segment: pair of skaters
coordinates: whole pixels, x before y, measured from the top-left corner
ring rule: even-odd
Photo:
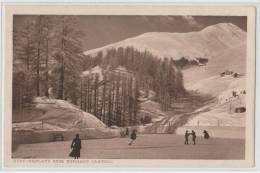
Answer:
[[[189,135],[192,135],[193,146],[194,145],[196,144],[196,134],[194,130],[193,129],[191,133],[188,132],[188,130],[186,130],[185,135],[185,140],[184,144],[188,144],[189,139]],[[209,135],[207,131],[205,130],[203,131],[204,135],[204,139],[209,139]]]

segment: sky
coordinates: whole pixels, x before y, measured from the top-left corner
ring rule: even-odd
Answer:
[[[245,16],[121,16],[116,16],[98,15],[94,16],[90,15],[83,15],[78,17],[78,27],[82,32],[83,49],[84,51],[105,46],[105,45],[120,41],[121,41],[127,38],[134,37],[147,32],[187,32],[198,31],[210,25],[213,25],[219,23],[232,23],[236,25],[242,29],[246,31],[247,19]],[[17,16],[17,14],[14,18],[14,27],[22,24],[26,18],[33,16]]]

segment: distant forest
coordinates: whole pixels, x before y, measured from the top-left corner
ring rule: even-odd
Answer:
[[[77,21],[75,17],[67,16],[36,16],[29,20],[24,22],[23,25],[14,28],[13,35],[13,109],[18,111],[27,107],[31,102],[34,97],[46,96],[52,98],[66,100],[81,108],[81,109],[94,115],[109,126],[124,126],[135,125],[139,123],[138,114],[140,107],[140,91],[148,94],[150,90],[155,91],[155,100],[161,104],[162,110],[166,111],[171,109],[171,106],[176,98],[185,94],[186,92],[183,85],[183,79],[181,71],[175,61],[169,58],[160,59],[147,51],[142,52],[130,47],[111,49],[105,53],[99,52],[93,56],[87,56],[83,54],[82,46],[81,42],[82,34],[77,28]],[[89,75],[82,75],[82,72],[89,70],[97,66],[101,67],[103,76],[94,73]],[[117,68],[121,66],[125,68],[127,72],[120,72]]]
[[[103,70],[104,79],[100,82],[98,75],[89,75],[83,78],[82,89],[83,87],[82,95],[85,99],[83,99],[83,104],[82,108],[88,112],[92,113],[98,117],[109,125],[113,125],[114,124],[120,126],[129,125],[133,125],[139,122],[137,118],[137,114],[139,109],[139,104],[140,90],[148,95],[150,89],[156,93],[155,100],[161,104],[161,108],[165,111],[169,110],[177,97],[185,94],[185,90],[183,86],[183,80],[181,71],[176,68],[173,60],[169,60],[166,58],[162,61],[147,51],[141,52],[132,47],[120,48],[108,50],[104,56],[102,52],[98,52],[96,56],[88,56],[84,59],[83,64],[84,70],[88,70],[99,65]],[[118,67],[126,67],[127,72],[116,70]],[[89,97],[93,97],[100,100],[93,99],[89,99]],[[94,90],[89,91],[93,86]],[[94,96],[93,96],[92,92],[94,92]]]

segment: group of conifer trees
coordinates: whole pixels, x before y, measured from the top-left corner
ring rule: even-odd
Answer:
[[[32,16],[24,17],[23,22],[19,22],[20,18],[19,16],[14,16],[13,41],[13,109],[20,109],[35,96],[47,96],[47,98],[51,92],[53,98],[64,99],[70,99],[75,105],[79,94],[79,88],[80,74],[82,70],[81,62],[83,58],[81,40],[82,35],[78,29],[77,31],[77,19],[72,16],[44,16],[41,15],[37,16]]]
[[[98,74],[93,74],[82,77],[81,86],[81,98],[80,105],[81,109],[94,115],[102,121],[109,126],[114,126],[112,125],[121,126],[129,126],[138,124],[139,122],[137,115],[139,108],[139,88],[137,78],[130,74],[121,73],[120,71],[108,70],[103,73],[102,80]]]
[[[106,51],[106,53],[98,52],[96,56],[87,56],[83,54],[82,43],[82,33],[77,28],[77,18],[74,16],[50,16],[41,15],[37,16],[30,16],[22,20],[25,22],[19,23],[19,16],[14,16],[13,41],[13,109],[18,110],[22,109],[35,97],[45,96],[51,98],[66,100],[80,107],[81,109],[94,115],[108,125],[126,126],[138,124],[139,120],[138,113],[140,109],[140,92],[146,93],[144,97],[148,97],[150,91],[156,92],[154,100],[160,103],[162,109],[166,111],[171,109],[171,106],[179,95],[185,94],[185,90],[183,84],[182,74],[173,60],[166,58],[161,59],[146,51],[139,51],[131,47],[124,47],[114,48]],[[90,69],[99,65],[102,69],[102,77],[94,73],[83,77],[82,72]],[[118,67],[125,67],[125,72],[117,71]]]
[[[179,96],[182,96],[186,94],[183,84],[183,78],[181,70],[176,66],[176,62],[174,60],[166,58],[161,59],[155,56],[151,53],[147,51],[141,51],[137,50],[132,47],[120,47],[116,49],[109,49],[103,56],[103,52],[98,52],[96,56],[87,56],[84,69],[88,69],[89,67],[102,66],[105,70],[105,68],[114,69],[120,66],[126,68],[129,73],[134,74],[135,78],[138,78],[137,82],[140,89],[148,95],[150,89],[156,93],[155,101],[161,103],[161,108],[166,111],[171,109],[171,104],[174,104],[174,100]]]

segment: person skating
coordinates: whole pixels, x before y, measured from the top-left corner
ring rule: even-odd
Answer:
[[[80,157],[81,143],[81,139],[79,138],[79,134],[76,134],[76,136],[73,140],[71,146],[72,151],[71,152],[69,155],[70,157],[74,157],[74,159],[78,159]]]
[[[204,135],[204,139],[209,139],[210,137],[207,131],[205,130],[203,131]]]
[[[135,129],[133,130],[132,131],[130,138],[131,136],[131,140],[129,144],[127,145],[132,145],[134,141],[135,141],[137,137],[136,134],[136,130]]]
[[[127,127],[126,130],[125,135],[128,136],[129,134],[129,129]]]
[[[193,145],[197,144],[196,143],[196,135],[195,131],[192,130],[191,134],[192,136]]]
[[[187,129],[185,133],[184,137],[185,135],[185,140],[184,144],[188,144],[188,138],[190,134],[189,134],[188,130]]]

